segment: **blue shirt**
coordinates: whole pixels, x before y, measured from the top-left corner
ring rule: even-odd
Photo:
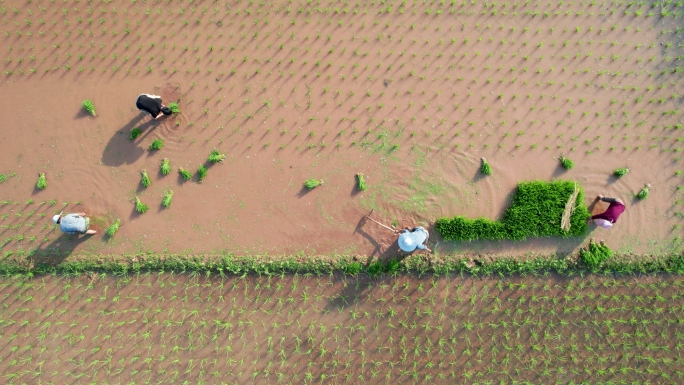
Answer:
[[[403,251],[407,252],[411,252],[417,248],[425,251],[426,247],[423,243],[429,238],[429,234],[425,228],[421,227],[416,227],[410,231],[408,230],[403,230],[400,235],[398,241],[399,246]]]
[[[86,219],[76,214],[68,214],[60,219],[60,230],[65,233],[72,234],[77,233],[83,233],[87,230],[86,227]]]

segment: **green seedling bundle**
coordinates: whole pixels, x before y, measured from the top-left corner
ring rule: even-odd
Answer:
[[[172,190],[168,190],[164,195],[162,199],[162,206],[166,208],[170,207],[173,197],[174,193]]]
[[[163,158],[160,165],[160,170],[161,174],[166,175],[167,175],[171,172],[171,168],[169,159],[167,158]]]
[[[36,186],[37,189],[41,189],[41,190],[46,188],[48,184],[46,178],[45,173],[39,173],[39,176],[35,186]]]
[[[214,149],[210,154],[207,160],[211,163],[217,163],[221,162],[225,159],[226,155],[221,153],[216,149]]]
[[[362,173],[358,173],[357,175],[356,173],[357,181],[357,187],[359,191],[366,191],[367,186],[365,181],[365,177]]]
[[[162,139],[155,139],[150,145],[148,149],[148,150],[153,151],[160,150],[164,147],[164,143]]]
[[[114,223],[109,226],[105,231],[106,236],[111,237],[112,237],[115,235],[119,228],[121,224],[121,221],[117,219]]]
[[[618,168],[614,171],[613,175],[618,178],[622,178],[623,177],[629,173],[629,169],[627,168]]]
[[[136,195],[135,200],[135,208],[138,213],[144,213],[148,210],[148,206],[146,204],[142,203],[140,199]]]
[[[152,182],[147,173],[145,169],[140,172],[141,176],[141,185],[146,188],[150,186]]]
[[[172,102],[168,104],[169,109],[173,112],[171,113],[180,113],[181,111],[177,102]]]
[[[96,116],[97,115],[94,104],[91,100],[84,100],[82,103],[82,107],[92,116]]]
[[[206,176],[207,176],[208,170],[204,165],[199,165],[197,169],[198,181],[200,183],[202,183]]]
[[[485,158],[481,158],[481,163],[480,172],[484,175],[491,175],[492,173],[491,167]]]
[[[324,184],[324,182],[321,178],[321,180],[317,179],[309,179],[305,181],[304,185],[306,189],[311,190],[323,184]]]
[[[563,156],[560,156],[559,159],[561,165],[565,170],[569,170],[573,168],[574,166],[574,162],[571,160]]]
[[[187,181],[191,180],[192,178],[192,174],[191,172],[180,167],[179,169],[179,173],[184,180]]]
[[[646,184],[636,195],[636,198],[640,200],[643,200],[647,198],[648,197],[651,186],[650,184]]]
[[[141,129],[136,127],[131,130],[129,135],[129,139],[132,141],[139,137],[142,133],[142,131]]]

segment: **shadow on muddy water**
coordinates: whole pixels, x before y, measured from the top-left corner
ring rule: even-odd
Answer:
[[[98,235],[89,235],[73,234],[73,235],[62,233],[58,238],[46,244],[41,244],[32,255],[27,258],[34,266],[37,266],[43,264],[50,266],[55,266],[65,261],[74,251],[82,243]]]
[[[107,144],[102,156],[102,163],[109,166],[119,166],[125,164],[131,164],[141,157],[145,153],[145,149],[139,145],[144,139],[148,135],[162,122],[153,120],[141,122],[148,114],[140,113],[133,118],[130,122],[115,132]],[[137,127],[142,130],[141,136],[132,141],[130,140],[129,136],[132,129]]]

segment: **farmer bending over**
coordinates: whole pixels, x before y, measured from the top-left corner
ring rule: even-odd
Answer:
[[[598,195],[596,199],[609,203],[609,206],[605,212],[591,217],[589,222],[594,221],[597,225],[606,229],[610,229],[617,220],[621,214],[625,211],[625,206],[623,202],[619,199],[615,198],[611,198],[600,195]]]
[[[406,228],[402,230],[395,230],[395,234],[400,234],[398,239],[398,243],[400,250],[405,252],[410,253],[417,249],[426,250],[429,252],[433,252],[424,243],[428,240],[429,236],[428,232],[425,228],[421,227],[415,227],[411,229]]]
[[[75,234],[75,233],[92,235],[97,233],[95,232],[97,231],[89,229],[89,225],[90,219],[86,217],[84,212],[74,213],[66,215],[63,217],[61,217],[61,211],[60,214],[54,215],[52,219],[54,223],[60,225],[60,230],[65,233],[70,234]]]
[[[160,96],[147,94],[140,94],[136,100],[136,106],[140,111],[149,113],[153,119],[157,119],[163,115],[171,115],[172,112],[170,108],[162,104],[162,100]]]

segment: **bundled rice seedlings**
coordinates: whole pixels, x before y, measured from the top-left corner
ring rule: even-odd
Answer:
[[[197,170],[198,178],[198,182],[201,183],[204,179],[206,177],[207,173],[208,172],[206,167],[202,165],[199,165]]]
[[[162,207],[163,205],[166,209],[167,208],[171,205],[172,199],[174,194],[172,190],[168,190],[165,194],[162,200]]]
[[[94,105],[94,103],[90,100],[84,100],[82,104],[82,106],[91,116],[95,116],[97,115],[96,112]]]
[[[137,128],[133,128],[130,132],[129,139],[132,141],[139,137],[142,133],[142,131],[141,129],[136,127]]]
[[[305,181],[304,186],[309,190],[311,190],[319,186],[320,185],[324,184],[324,181],[322,180],[313,179],[309,179]]]
[[[636,195],[636,198],[640,200],[646,199],[648,197],[650,188],[651,186],[650,184],[646,184]]]
[[[573,168],[574,166],[574,162],[569,159],[563,156],[561,156],[558,158],[560,162],[562,167],[567,170],[569,170]]]
[[[168,175],[171,171],[171,169],[170,162],[168,158],[163,158],[161,162],[160,168],[160,172],[164,175]]]
[[[208,158],[208,161],[212,163],[217,163],[221,162],[225,159],[226,155],[224,154],[219,153],[217,149],[214,149],[210,154]]]
[[[113,237],[118,230],[121,224],[121,222],[118,218],[113,224],[106,229],[105,234],[109,237]]]
[[[192,173],[186,170],[181,167],[180,169],[179,167],[179,173],[183,178],[186,181],[188,181],[192,179]]]
[[[164,144],[163,140],[159,139],[155,139],[149,147],[148,149],[151,151],[155,150],[159,150],[163,148]]]
[[[480,170],[482,174],[487,175],[491,175],[492,173],[491,167],[484,157],[482,158],[481,159],[481,165]]]
[[[168,106],[170,110],[171,108],[172,113],[179,113],[181,112],[179,108],[179,106],[177,102],[170,102]]]
[[[36,183],[36,188],[41,189],[41,190],[46,188],[48,184],[44,173],[39,173],[39,177]]]
[[[7,179],[7,175],[5,174],[0,174],[0,183],[5,182]]]
[[[151,180],[146,172],[146,170],[142,170],[141,173],[141,182],[142,186],[146,188],[151,185]]]
[[[615,177],[620,178],[628,174],[629,173],[629,169],[627,168],[617,168],[613,173]]]
[[[365,191],[367,187],[364,175],[361,173],[356,174],[358,185],[358,190],[361,191]]]
[[[140,199],[136,195],[135,201],[135,205],[136,211],[140,213],[144,213],[148,210],[148,206],[146,204],[142,203]]]
[[[561,229],[566,232],[569,232],[571,225],[571,218],[575,205],[576,200],[579,193],[578,185],[575,183],[573,192],[566,203],[564,211],[562,215],[561,222]]]

